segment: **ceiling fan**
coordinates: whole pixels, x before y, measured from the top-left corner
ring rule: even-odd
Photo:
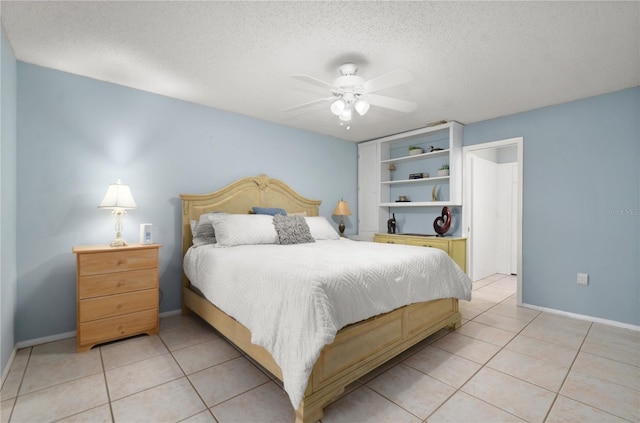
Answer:
[[[407,113],[414,111],[417,107],[416,103],[377,94],[375,92],[391,87],[406,83],[414,79],[408,71],[398,70],[390,72],[366,81],[361,76],[356,75],[358,68],[354,63],[345,63],[339,67],[340,76],[331,83],[326,82],[308,75],[300,74],[291,75],[293,78],[330,90],[331,96],[315,100],[285,109],[283,111],[294,111],[315,104],[323,102],[331,102],[330,111],[339,118],[341,123],[351,121],[354,109],[360,115],[364,117],[371,105]]]

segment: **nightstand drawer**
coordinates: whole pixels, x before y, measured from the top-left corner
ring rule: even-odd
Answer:
[[[111,318],[98,320],[79,324],[79,351],[88,350],[83,346],[91,346],[106,340],[112,340],[121,338],[140,333],[157,333],[158,315],[158,311],[156,307],[154,309]]]
[[[84,254],[78,254],[78,272],[79,276],[109,273],[142,269],[157,268],[158,262],[158,248],[149,248],[145,249],[107,252]]]
[[[83,299],[100,296],[136,291],[153,288],[158,284],[158,272],[156,268],[125,272],[83,276],[78,277],[78,291],[79,299]]]
[[[150,290],[140,291],[136,292],[82,300],[78,304],[79,319],[81,323],[95,320],[107,317],[111,317],[149,309],[157,309],[158,305],[158,292],[155,288]]]

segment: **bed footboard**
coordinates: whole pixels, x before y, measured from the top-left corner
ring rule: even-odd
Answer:
[[[461,315],[458,310],[458,299],[449,298],[410,305],[379,316],[346,327],[339,331],[333,343],[325,347],[314,367],[305,395],[303,403],[296,412],[296,423],[317,422],[323,415],[323,408],[343,393],[346,386],[442,328],[456,329],[461,323]]]
[[[305,423],[316,422],[323,417],[323,408],[344,392],[346,386],[442,328],[456,329],[461,323],[461,315],[458,310],[458,299],[448,298],[421,303],[412,304],[346,327],[339,331],[333,343],[324,347],[310,377],[303,401],[296,411],[296,423]],[[206,321],[253,359],[276,377],[282,380],[282,372],[269,353],[263,348],[251,343],[251,334],[247,328],[186,287],[183,292],[185,309],[191,310]]]

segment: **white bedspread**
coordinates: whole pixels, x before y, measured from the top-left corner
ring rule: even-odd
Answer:
[[[295,245],[250,245],[222,248],[209,245],[190,249],[184,257],[184,270],[193,285],[202,291],[206,298],[227,314],[239,321],[251,331],[253,343],[264,347],[273,357],[282,370],[284,386],[293,406],[297,409],[304,394],[310,373],[324,345],[331,343],[339,328],[412,303],[450,297],[471,300],[471,280],[441,249],[354,241],[343,239]]]

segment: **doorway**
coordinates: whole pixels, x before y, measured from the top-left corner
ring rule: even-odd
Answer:
[[[515,138],[463,147],[463,183],[464,203],[462,221],[462,235],[467,237],[468,275],[475,281],[494,273],[517,274],[517,303],[522,305],[522,210],[523,176],[523,137]]]

